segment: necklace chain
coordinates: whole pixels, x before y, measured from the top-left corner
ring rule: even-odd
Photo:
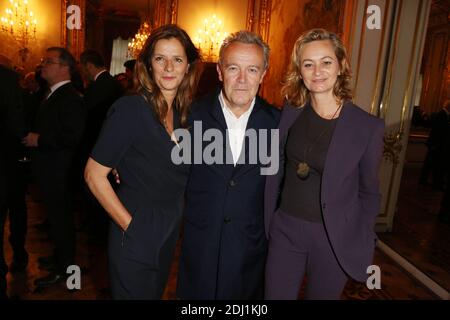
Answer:
[[[317,137],[312,144],[311,142],[308,147],[304,149],[304,154],[303,161],[299,162],[297,170],[297,175],[302,179],[306,179],[309,175],[310,168],[307,161],[307,156],[323,135],[328,131],[330,127],[328,125]],[[334,119],[336,115],[341,108],[343,104],[341,103],[337,108],[333,115],[329,120],[330,120]]]

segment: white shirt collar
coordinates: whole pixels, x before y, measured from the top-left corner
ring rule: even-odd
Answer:
[[[105,72],[108,72],[106,71],[108,70],[104,69],[102,70],[95,75],[94,80],[95,82],[99,76],[100,75]]]
[[[219,101],[223,111],[224,115],[232,116],[235,120],[239,120],[242,118],[246,118],[246,116],[248,120],[248,117],[251,113],[255,104],[256,98],[255,96],[252,101],[248,110],[243,113],[240,117],[237,117],[228,106],[223,96],[223,92],[222,89],[219,95]]]
[[[254,106],[255,102],[255,97],[252,101],[250,106],[248,110],[243,113],[240,117],[236,117],[236,116],[227,105],[222,92],[219,95],[219,100],[226,123],[227,127],[227,134],[229,141],[231,151],[234,165],[236,165],[239,159],[242,150],[247,126],[249,118]]]
[[[59,82],[50,87],[50,92],[48,96],[47,95],[47,99],[52,95],[54,91],[55,91],[62,86],[66,84],[72,82],[69,80],[66,80]]]

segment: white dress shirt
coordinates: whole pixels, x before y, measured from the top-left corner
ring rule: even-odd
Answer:
[[[46,99],[48,99],[53,93],[55,91],[60,87],[72,81],[68,80],[64,80],[66,81],[62,81],[57,83],[50,87],[50,92],[47,97]]]
[[[255,97],[252,101],[248,110],[241,115],[240,117],[236,117],[229,107],[227,106],[221,90],[219,97],[219,101],[225,118],[226,124],[228,129],[227,132],[229,139],[233,160],[235,167],[241,153],[247,125],[249,118],[254,106],[255,102]]]
[[[103,70],[102,70],[95,75],[94,80],[94,81],[98,80],[96,79],[103,73],[108,71],[105,69]]]

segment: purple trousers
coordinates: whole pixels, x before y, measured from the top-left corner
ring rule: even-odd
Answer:
[[[294,300],[298,298],[301,285],[305,275],[307,276],[307,283],[305,291],[305,299],[317,300],[322,299],[335,300],[339,299],[348,278],[338,263],[330,244],[323,224],[300,219],[285,213],[278,209],[274,216],[270,230],[269,247],[265,278],[265,298],[269,300]]]

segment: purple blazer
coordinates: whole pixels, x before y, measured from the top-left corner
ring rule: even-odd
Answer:
[[[347,100],[343,106],[331,140],[326,158],[322,179],[320,199],[325,228],[331,245],[340,265],[349,276],[358,281],[367,281],[367,267],[372,264],[374,250],[377,238],[374,231],[375,219],[379,212],[381,196],[379,189],[378,171],[383,149],[384,121],[371,115]],[[280,147],[280,168],[277,174],[266,177],[265,194],[265,224],[266,236],[270,239],[269,234],[271,221],[278,206],[285,166],[284,153],[288,131],[303,110],[286,104],[283,110],[279,125]]]

